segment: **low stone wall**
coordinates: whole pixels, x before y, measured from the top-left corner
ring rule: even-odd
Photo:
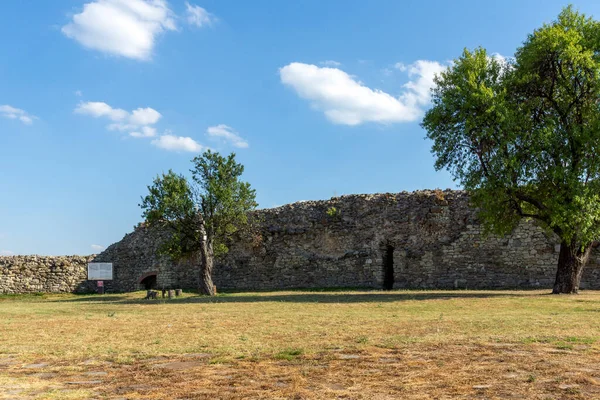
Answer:
[[[34,256],[0,256],[0,294],[33,293],[39,292],[54,293],[85,292],[93,291],[95,287],[93,282],[87,281],[87,263],[93,260],[95,256]]]

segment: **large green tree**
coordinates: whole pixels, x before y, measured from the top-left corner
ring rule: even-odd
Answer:
[[[207,295],[215,295],[215,289],[212,278],[214,258],[226,254],[228,250],[227,244],[233,234],[248,226],[248,212],[256,208],[255,190],[251,188],[249,183],[240,180],[245,167],[236,162],[234,152],[226,157],[209,150],[192,160],[191,181],[171,171],[155,178],[152,185],[147,187],[149,192],[142,200],[143,217],[148,225],[158,225],[169,231],[169,238],[160,250],[174,259],[190,257],[199,264],[199,291]]]
[[[433,107],[427,112],[422,124],[433,143],[437,169],[447,168],[470,194],[484,224],[490,231],[501,234],[509,233],[522,218],[533,219],[557,235],[561,242],[556,278],[552,293],[577,293],[583,269],[600,232],[600,23],[568,7],[560,13],[557,20],[534,31],[510,60],[490,55],[482,48],[464,52],[448,69],[437,77],[433,95]]]

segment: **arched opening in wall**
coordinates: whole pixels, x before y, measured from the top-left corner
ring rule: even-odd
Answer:
[[[156,273],[151,273],[153,274],[147,274],[140,279],[139,284],[146,290],[148,290],[155,289],[157,284],[157,277]]]
[[[394,258],[393,260],[394,247],[388,244],[385,248],[383,256],[383,270],[384,274],[383,289],[386,290],[392,290],[394,285]]]

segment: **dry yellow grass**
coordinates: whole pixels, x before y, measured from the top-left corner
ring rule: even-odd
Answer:
[[[588,291],[576,296],[553,296],[544,291],[495,291],[291,292],[223,294],[211,299],[189,295],[169,301],[144,301],[142,293],[90,296],[58,295],[0,297],[0,399],[177,398],[296,398],[300,399],[335,398],[383,399],[406,398],[479,398],[600,399],[600,292]]]

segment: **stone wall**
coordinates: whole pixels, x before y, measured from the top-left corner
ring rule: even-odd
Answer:
[[[257,232],[234,239],[227,257],[217,261],[214,273],[215,283],[219,289],[251,290],[344,287],[382,288],[386,285],[396,288],[449,289],[519,288],[550,288],[554,281],[559,248],[557,238],[545,232],[533,223],[524,221],[507,237],[485,236],[465,193],[460,191],[419,191],[410,193],[341,196],[325,201],[300,202],[252,213],[259,223]],[[46,257],[32,256],[0,257],[0,293],[49,292],[63,292],[92,290],[86,280],[86,265],[89,261],[114,263],[114,280],[107,283],[106,291],[130,291],[143,289],[149,282],[156,288],[197,288],[198,269],[196,260],[173,261],[157,252],[160,244],[167,236],[159,230],[141,225],[96,257]],[[581,287],[600,289],[600,251],[594,250],[583,276]]]
[[[150,229],[141,224],[135,231],[127,235],[120,241],[110,246],[103,252],[94,258],[94,262],[113,262],[113,274],[112,289],[116,291],[132,291],[144,289],[143,279],[156,276],[157,284],[154,288],[197,288],[197,275],[192,262],[182,261],[175,263],[168,257],[159,255],[159,246],[166,238],[165,233],[155,229]]]
[[[309,287],[363,287],[380,288],[384,287],[385,259],[393,259],[393,288],[442,288],[446,289],[521,288],[552,287],[558,255],[558,240],[530,222],[523,222],[513,233],[505,237],[485,236],[465,193],[458,191],[421,191],[410,193],[342,196],[328,201],[300,202],[260,212],[264,222],[259,246],[251,245],[252,238],[233,243],[229,256],[215,270],[215,281],[218,287],[236,289],[259,289]],[[582,279],[582,288],[600,288],[599,252],[595,251]],[[326,212],[334,207],[336,212]]]
[[[467,194],[460,191],[420,191],[409,193],[341,196],[327,201],[299,202],[272,209],[258,211],[254,214],[260,222],[260,230],[254,234],[237,238],[230,246],[229,255],[216,263],[214,274],[215,285],[222,289],[264,290],[271,289],[345,287],[381,288],[387,283],[396,288],[436,288],[459,289],[508,288],[550,288],[553,284],[558,254],[557,238],[543,231],[531,222],[524,222],[507,237],[484,236],[473,209],[469,207]],[[114,262],[116,290],[140,290],[140,280],[149,274],[156,274],[158,287],[196,288],[197,284],[197,269],[190,260],[178,263],[157,255],[158,244],[164,237],[164,233],[142,226],[97,257],[95,261]],[[600,252],[595,250],[584,273],[581,288],[600,288]]]
[[[86,292],[93,291],[95,287],[93,282],[87,282],[87,263],[92,261],[94,256],[83,257],[79,256],[34,256],[0,256],[0,294],[48,292],[54,293],[69,292]]]

